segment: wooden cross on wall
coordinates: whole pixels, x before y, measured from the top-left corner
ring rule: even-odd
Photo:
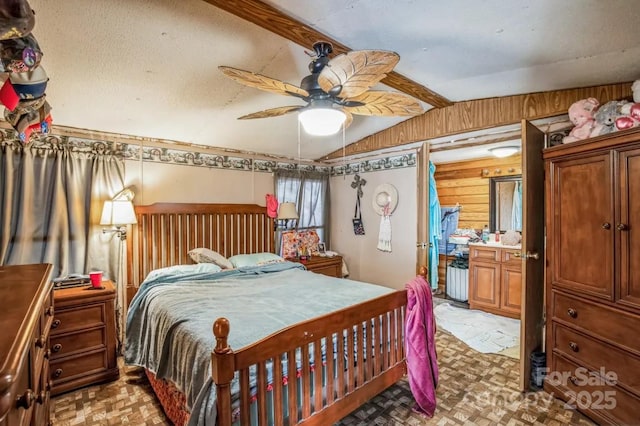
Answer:
[[[361,179],[359,175],[357,173],[354,177],[354,181],[351,183],[351,187],[355,189],[357,189],[357,196],[362,198],[363,194],[362,187],[366,185],[366,181],[365,179]]]

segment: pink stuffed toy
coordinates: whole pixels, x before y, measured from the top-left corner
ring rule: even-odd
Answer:
[[[589,138],[595,125],[594,115],[599,105],[599,101],[594,98],[588,98],[577,101],[571,105],[568,111],[569,117],[574,126],[569,135],[563,138],[563,143],[569,143],[584,139]]]
[[[616,129],[621,130],[640,126],[640,103],[627,103],[620,109],[623,115],[615,120],[615,125]]]

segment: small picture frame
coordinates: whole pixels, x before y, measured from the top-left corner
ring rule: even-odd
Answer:
[[[324,242],[319,242],[318,245],[318,252],[321,254],[325,254],[326,250],[326,247]]]

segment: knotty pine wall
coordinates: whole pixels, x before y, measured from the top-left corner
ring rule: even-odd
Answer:
[[[521,174],[522,167],[521,162],[521,155],[517,154],[506,158],[497,158],[493,157],[457,162],[453,162],[436,164],[435,181],[441,207],[454,206],[458,203],[462,206],[459,217],[458,228],[472,228],[481,230],[484,225],[489,223],[489,187],[490,177],[517,175]],[[444,265],[445,259],[441,253],[439,265],[439,287],[443,289],[445,269]]]

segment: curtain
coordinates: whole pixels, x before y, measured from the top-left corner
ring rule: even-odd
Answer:
[[[436,167],[433,162],[429,161],[429,241],[430,245],[429,252],[429,280],[432,289],[438,289],[438,275],[439,253],[439,243],[442,238],[441,227],[441,209],[436,187],[435,174]]]
[[[329,173],[314,171],[278,169],[275,172],[275,194],[279,202],[295,202],[299,217],[297,226],[298,230],[315,229],[318,233],[321,241],[325,242],[326,246],[330,248],[330,204]],[[276,234],[276,241],[279,247],[280,237],[279,230]]]
[[[74,273],[85,274],[92,270],[102,270],[105,278],[113,280],[117,287],[119,314],[123,313],[122,297],[126,296],[126,283],[121,275],[124,268],[120,242],[113,234],[103,234],[99,223],[103,201],[110,198],[122,189],[124,180],[124,161],[110,154],[99,154],[90,150],[74,152],[62,144],[32,144],[26,146],[16,140],[4,139],[0,144],[0,265],[39,263],[51,263],[53,267],[53,277],[61,277]],[[117,314],[118,324],[122,324],[122,316]]]

